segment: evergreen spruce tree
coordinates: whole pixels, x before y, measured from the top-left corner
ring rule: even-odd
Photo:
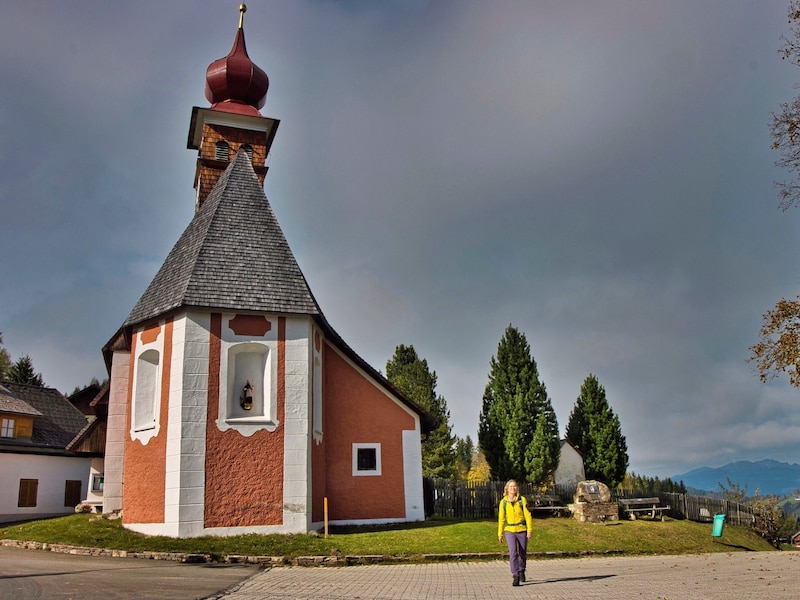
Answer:
[[[619,418],[613,411],[607,401],[605,390],[594,375],[590,374],[584,381],[569,420],[566,431],[566,439],[583,454],[585,471],[587,479],[595,479],[603,482],[611,487],[615,487],[624,481],[628,462],[626,438],[622,435]]]
[[[479,420],[478,445],[480,451],[490,472],[490,477],[495,480],[506,479],[511,470],[505,453],[503,436],[504,422],[501,417],[502,413],[499,403],[495,402],[491,385],[487,384],[484,393],[482,403],[482,409]]]
[[[501,480],[512,478],[541,485],[549,484],[557,466],[560,452],[560,445],[557,421],[544,385],[539,379],[538,369],[525,336],[509,324],[499,343],[496,356],[491,357],[489,379],[485,389],[479,425],[479,447],[490,467],[492,479]]]
[[[474,443],[468,434],[464,440],[456,435],[455,447],[456,461],[458,478],[463,480],[467,479],[467,475],[471,468],[473,455],[475,451]]]
[[[423,477],[454,478],[457,473],[456,454],[454,446],[455,442],[450,423],[450,414],[444,397],[436,395],[437,374],[429,370],[427,360],[419,358],[413,346],[398,345],[393,356],[387,363],[386,368],[387,379],[413,401],[431,415],[435,423],[434,429],[428,433],[422,433],[422,461]]]
[[[26,384],[40,387],[44,387],[44,383],[41,374],[34,372],[32,361],[28,355],[23,355],[14,363],[13,363],[6,374],[8,381],[20,384]]]
[[[12,363],[11,358],[9,353],[6,349],[2,347],[3,342],[2,339],[2,332],[0,332],[0,381],[1,381],[7,378],[7,373],[10,368]]]

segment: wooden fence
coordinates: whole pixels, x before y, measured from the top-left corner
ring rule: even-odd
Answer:
[[[686,519],[699,522],[711,522],[715,514],[726,514],[726,523],[751,527],[755,524],[754,514],[751,506],[717,498],[693,496],[685,494],[670,493],[661,495],[663,501],[671,507],[669,515],[677,519]]]
[[[496,518],[499,503],[503,496],[504,482],[475,482],[455,480],[433,479],[425,486],[432,497],[425,503],[433,508],[428,511],[429,515],[458,518],[466,520]],[[575,491],[575,486],[557,486],[547,491],[548,495],[558,496],[562,505],[570,502]],[[534,503],[541,493],[534,488],[532,484],[522,483],[520,487],[520,493]]]
[[[475,482],[439,479],[426,479],[425,483],[427,515],[471,520],[496,518],[498,505],[503,495],[504,482]],[[658,496],[662,505],[668,505],[671,509],[665,515],[675,519],[686,519],[699,522],[711,522],[715,514],[726,514],[726,523],[753,527],[755,520],[752,507],[722,499],[675,493],[655,493],[651,490],[628,490],[620,493],[612,493],[612,501],[625,498]],[[557,486],[548,490],[546,495],[557,496],[562,506],[571,503],[576,489],[574,486]],[[520,492],[528,498],[530,502],[536,502],[541,495],[532,485],[523,483],[520,487]]]

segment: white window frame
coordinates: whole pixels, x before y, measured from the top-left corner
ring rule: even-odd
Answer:
[[[381,448],[381,443],[353,443],[352,448],[352,476],[382,476],[382,471]],[[376,463],[376,468],[373,470],[359,470],[358,465],[358,458],[359,450],[365,450],[367,449],[371,449],[375,451]]]
[[[278,387],[277,366],[278,345],[276,328],[269,326],[264,335],[238,334],[229,326],[236,313],[223,314],[223,321],[219,378],[219,401],[216,425],[221,432],[232,429],[247,437],[260,430],[275,431],[279,425],[277,406]],[[254,387],[254,395],[253,410],[243,411],[239,403],[243,387],[249,377]],[[263,362],[260,368],[237,368],[238,360],[243,353],[261,355]],[[277,317],[265,316],[271,325]],[[241,377],[243,373],[250,373],[246,378]]]
[[[9,417],[2,417],[2,424],[0,428],[0,438],[12,439],[16,437],[16,419]]]
[[[275,414],[277,410],[276,399],[276,360],[275,353],[267,344],[252,342],[230,344],[226,357],[226,362],[223,373],[224,379],[223,397],[220,402],[220,419],[229,425],[242,424],[260,424],[276,428]],[[246,379],[251,379],[255,389],[253,408],[249,411],[244,411],[240,405],[240,396]],[[261,362],[253,371],[250,378],[244,378],[240,381],[237,380],[237,362],[242,359]]]
[[[164,351],[165,322],[161,322],[156,326],[160,329],[154,339],[146,343],[142,341],[146,330],[137,331],[138,342],[134,362],[134,370],[132,386],[132,398],[130,412],[130,439],[139,441],[145,445],[152,439],[159,435],[161,425],[160,420],[162,402],[166,402],[169,398],[162,398],[162,386]]]
[[[158,418],[159,400],[161,384],[160,378],[161,374],[161,353],[155,349],[147,349],[137,356],[136,373],[136,380],[133,393],[132,422],[132,431],[141,432],[155,429]]]

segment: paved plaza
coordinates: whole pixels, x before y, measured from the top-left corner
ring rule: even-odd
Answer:
[[[570,600],[625,600],[629,599],[678,600],[711,599],[796,600],[800,594],[800,552],[745,552],[679,556],[625,557],[535,560],[528,563],[528,583],[512,588],[508,565],[504,562],[440,563],[338,567],[280,567],[259,573],[224,595],[213,596],[227,600],[299,599],[324,600],[410,600],[425,599],[448,600],[476,600],[516,598]]]
[[[65,600],[105,600],[134,598],[168,600],[419,600],[482,600],[523,598],[565,600],[686,600],[709,599],[796,600],[800,586],[800,552],[745,552],[671,556],[540,559],[528,561],[528,583],[513,588],[507,562],[435,562],[431,563],[334,567],[278,567],[263,571],[254,566],[230,564],[185,564],[167,561],[101,556],[82,556],[35,550],[0,547],[0,599],[29,600],[56,599]]]

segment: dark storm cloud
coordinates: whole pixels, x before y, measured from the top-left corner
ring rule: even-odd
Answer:
[[[663,475],[736,458],[797,460],[796,396],[783,385],[761,386],[745,361],[763,313],[781,296],[797,293],[797,215],[778,213],[772,183],[778,177],[766,127],[771,110],[790,98],[798,75],[775,54],[785,27],[785,2],[448,2],[252,2],[244,22],[249,54],[270,76],[271,87],[263,113],[281,120],[265,189],[308,281],[333,327],[379,370],[400,343],[413,344],[439,374],[439,391],[448,401],[456,434],[474,436],[490,358],[509,322],[526,332],[563,429],[584,377],[595,372],[621,418],[635,471]],[[11,355],[30,354],[47,383],[67,392],[105,374],[98,350],[122,322],[192,215],[194,156],[184,148],[191,106],[202,105],[205,66],[227,53],[233,40],[238,2],[141,2],[133,4],[30,2],[5,7],[0,33],[2,87],[0,91],[0,250],[3,254],[0,327]]]

